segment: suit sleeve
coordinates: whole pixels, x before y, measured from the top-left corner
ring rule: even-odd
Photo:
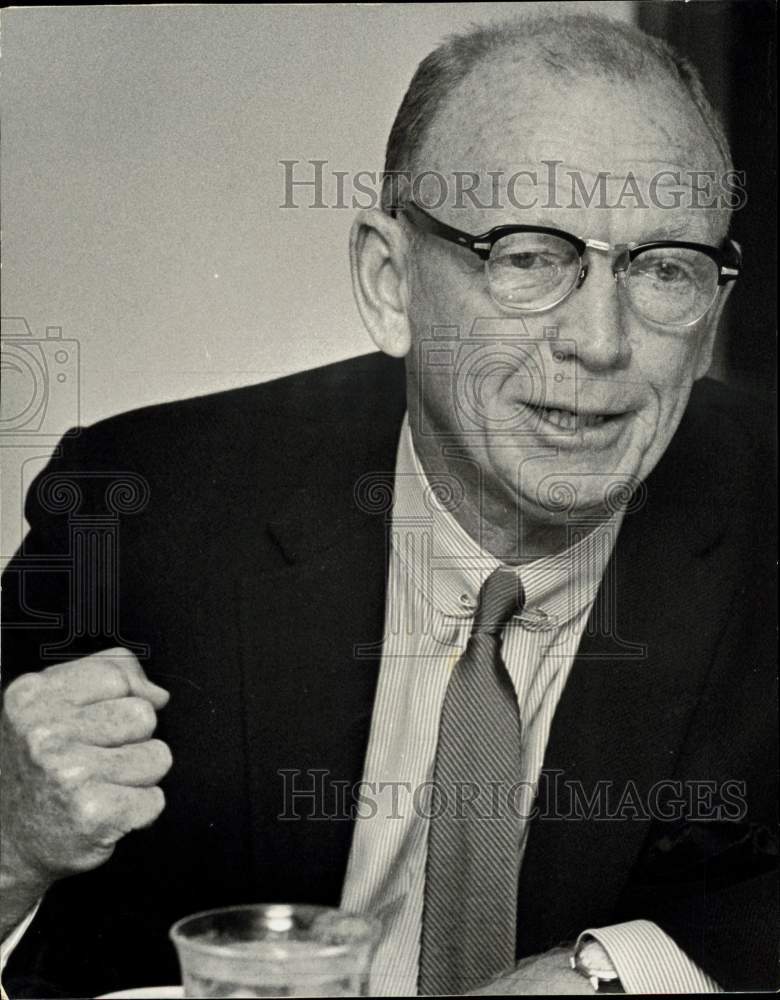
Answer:
[[[3,687],[21,674],[123,644],[120,616],[119,542],[148,499],[148,485],[142,475],[113,457],[112,431],[103,424],[89,430],[70,432],[62,439],[49,463],[30,485],[24,508],[30,530],[3,574]]]
[[[112,558],[122,522],[120,507],[133,505],[132,490],[144,486],[137,474],[112,458],[111,437],[99,427],[64,437],[45,469],[35,478],[27,494],[25,510],[30,530],[3,574],[3,690],[18,676],[120,644],[121,624],[115,615],[118,577]],[[100,948],[102,929],[111,919],[90,902],[89,887],[101,881],[102,870],[61,880],[48,891],[38,907],[7,941],[3,985],[9,997],[92,995],[127,983],[113,972],[110,956]]]

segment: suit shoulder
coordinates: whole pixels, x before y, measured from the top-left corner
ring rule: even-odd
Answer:
[[[687,414],[700,441],[719,451],[728,449],[736,461],[743,465],[751,461],[771,464],[776,450],[776,397],[771,393],[731,386],[706,377],[695,384]]]
[[[775,473],[773,403],[756,395],[705,378],[695,385],[678,430],[648,481],[648,486],[671,520],[684,518],[690,532],[719,538],[729,529],[741,536],[749,557],[756,547],[764,544],[759,537],[763,531],[769,541],[774,522]]]
[[[147,406],[118,414],[76,431],[74,446],[64,442],[68,451],[90,461],[111,460],[116,456],[128,461],[134,458],[149,467],[168,462],[185,452],[206,456],[222,450],[230,451],[243,444],[264,440],[267,446],[278,447],[283,439],[300,434],[313,422],[346,420],[360,401],[396,398],[403,385],[403,365],[378,352],[281,377],[267,382],[185,399]]]

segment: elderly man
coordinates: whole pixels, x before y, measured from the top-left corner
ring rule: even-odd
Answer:
[[[726,141],[695,75],[661,44],[632,29],[584,16],[528,19],[452,38],[420,64],[389,137],[384,206],[356,218],[351,247],[355,296],[379,353],[256,387],[127,414],[83,431],[41,475],[28,496],[29,537],[8,571],[3,820],[4,927],[10,995],[76,995],[176,981],[167,928],[176,917],[212,906],[267,899],[339,904],[383,919],[371,990],[377,994],[647,992],[769,988],[776,973],[775,808],[771,573],[766,443],[759,406],[706,379],[720,314],[741,265],[739,248],[728,240],[730,162]],[[713,197],[702,197],[702,177],[726,178]]]

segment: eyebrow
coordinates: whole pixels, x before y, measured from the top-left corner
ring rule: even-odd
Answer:
[[[661,242],[670,240],[675,241],[704,242],[703,235],[695,232],[692,235],[688,227],[679,224],[667,227],[655,229],[638,241],[640,243]]]

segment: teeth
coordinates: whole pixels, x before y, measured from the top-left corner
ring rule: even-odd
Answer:
[[[556,426],[563,429],[573,429],[575,422],[575,414],[567,410],[551,409],[543,408],[544,417],[550,422]]]
[[[603,415],[593,414],[595,415],[581,415],[580,420],[583,426],[597,426],[604,422],[605,418]]]
[[[577,414],[568,410],[539,407],[545,419],[553,425],[562,429],[569,430],[573,429],[577,426],[584,427],[592,427],[600,425],[605,419],[604,415],[593,414],[589,415],[585,414]]]

